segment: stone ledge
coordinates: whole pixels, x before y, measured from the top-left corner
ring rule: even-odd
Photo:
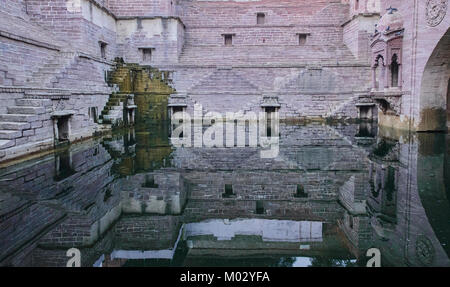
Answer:
[[[242,68],[307,68],[312,64],[285,64],[282,63],[278,64],[238,64],[232,65],[232,68],[237,68],[235,69]],[[163,70],[168,69],[198,68],[209,69],[216,69],[224,65],[210,64],[203,64],[205,65],[197,64],[174,64],[172,65],[154,65],[158,68]],[[323,68],[356,68],[354,67],[363,68],[370,68],[370,65],[365,63],[350,63],[342,62],[338,64],[327,63],[319,65]]]
[[[28,38],[18,35],[3,31],[0,30],[0,37],[4,37],[10,39],[26,43],[32,45],[48,49],[58,51],[60,51],[60,47],[50,44],[42,42]]]
[[[106,64],[111,66],[115,65],[115,63],[114,61],[110,61],[106,59],[101,58],[93,56],[83,52],[77,52],[79,58],[84,58],[95,61],[101,63]]]
[[[191,26],[187,27],[187,30],[204,29],[225,29],[223,28],[232,29],[239,29],[258,28],[262,29],[275,28],[307,28],[326,27],[330,27],[337,28],[341,27],[342,24],[316,24],[296,25],[292,24],[288,25],[260,25],[256,24],[254,25],[225,25],[219,26],[215,25],[195,26]]]
[[[95,95],[97,94],[102,95],[109,94],[112,92],[108,89],[102,90],[93,90],[91,91],[87,90],[83,91],[75,90],[60,89],[48,88],[36,88],[24,87],[4,86],[0,86],[0,93],[23,93],[26,98],[38,97],[39,98],[68,97],[74,95]]]

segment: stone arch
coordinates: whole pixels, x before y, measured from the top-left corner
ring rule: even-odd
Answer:
[[[380,54],[379,54],[375,57],[373,65],[374,73],[373,86],[375,90],[379,90],[384,88],[385,74],[385,70],[386,68],[384,56]]]
[[[390,78],[391,83],[391,87],[398,87],[400,82],[400,77],[399,79],[400,73],[399,74],[400,68],[400,64],[398,55],[395,53],[394,53],[391,59],[390,69],[391,71],[391,80]]]
[[[446,131],[450,124],[450,120],[447,116],[450,112],[450,102],[448,98],[450,93],[449,89],[450,69],[450,39],[450,28],[447,31],[437,44],[428,60],[422,75],[420,95],[419,103],[420,107],[420,117],[418,131]]]

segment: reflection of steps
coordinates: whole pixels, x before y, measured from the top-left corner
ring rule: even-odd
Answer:
[[[51,100],[35,99],[18,99],[15,101],[16,106],[7,107],[7,114],[0,114],[0,158],[5,157],[4,150],[18,145],[27,143],[27,141],[22,141],[18,142],[18,139],[36,135],[35,134],[35,130],[42,127],[42,121],[39,116],[46,113],[47,108],[52,106]]]
[[[77,53],[69,52],[60,53],[60,54],[33,74],[31,78],[27,80],[27,86],[38,87],[53,88],[55,84],[59,81],[59,79],[65,76],[70,68],[76,61],[77,57]]]

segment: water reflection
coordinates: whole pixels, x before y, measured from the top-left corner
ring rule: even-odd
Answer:
[[[274,159],[260,159],[259,148],[173,148],[170,143],[170,123],[149,123],[102,138],[71,146],[63,151],[6,167],[0,168],[0,264],[18,266],[66,266],[66,250],[74,246],[82,251],[82,266],[365,266],[367,249],[374,247],[381,249],[383,266],[450,266],[449,253],[450,234],[449,149],[450,138],[444,134],[410,134],[378,129],[372,123],[348,125],[280,125],[280,155]]]

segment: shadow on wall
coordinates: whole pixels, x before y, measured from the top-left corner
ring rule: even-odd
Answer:
[[[450,110],[448,101],[450,70],[450,49],[448,48],[450,45],[450,28],[441,39],[434,50],[428,61],[423,74],[420,96],[420,121],[418,131],[447,131],[447,115],[449,110]]]

